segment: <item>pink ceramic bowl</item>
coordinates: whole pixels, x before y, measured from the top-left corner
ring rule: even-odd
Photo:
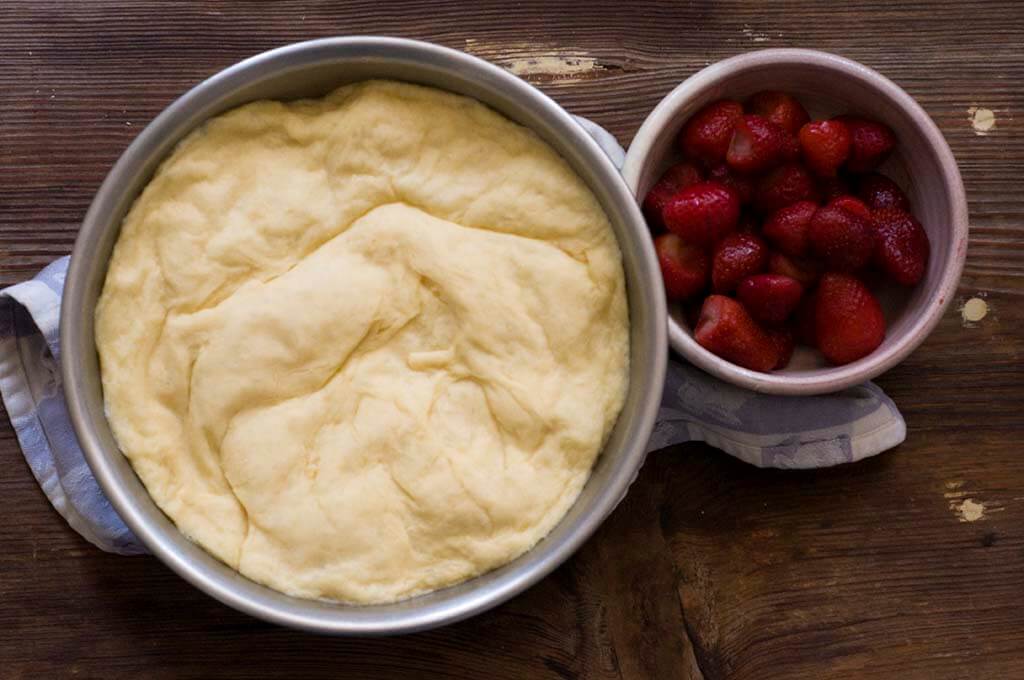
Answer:
[[[671,346],[689,361],[725,381],[760,392],[795,395],[830,393],[866,381],[888,370],[910,354],[934,328],[955,293],[964,263],[968,234],[968,217],[965,193],[955,160],[939,129],[920,106],[906,92],[884,76],[856,62],[829,53],[799,49],[767,49],[733,57],[703,69],[670,92],[650,114],[637,133],[627,153],[622,173],[635,195],[642,198],[665,169],[678,159],[676,139],[685,121],[703,105],[721,98],[745,99],[759,90],[771,89],[789,92],[800,100],[814,119],[848,112],[879,120],[892,128],[900,141],[896,153],[879,169],[902,185],[911,201],[914,213],[927,230],[931,245],[929,267],[923,280],[912,290],[892,286],[876,289],[886,317],[887,331],[883,344],[868,357],[837,368],[826,364],[818,352],[799,346],[789,367],[769,374],[748,370],[716,356],[697,344],[678,306],[669,306],[669,337]]]

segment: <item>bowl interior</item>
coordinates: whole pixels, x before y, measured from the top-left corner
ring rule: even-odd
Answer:
[[[958,279],[963,244],[957,242],[965,228],[965,214],[956,199],[964,196],[961,182],[951,156],[936,144],[934,125],[916,105],[911,109],[880,83],[899,88],[867,68],[829,55],[798,50],[774,50],[759,60],[756,53],[716,64],[682,85],[664,101],[665,108],[652,114],[650,122],[659,114],[657,124],[637,152],[645,157],[627,159],[626,175],[638,196],[643,196],[668,166],[681,159],[676,140],[685,121],[705,104],[724,97],[743,101],[759,90],[774,89],[794,94],[814,120],[851,112],[883,122],[892,128],[900,141],[895,153],[878,169],[903,187],[911,201],[913,211],[927,231],[931,246],[927,274],[915,288],[903,288],[883,282],[872,286],[881,303],[888,324],[884,344],[868,357],[842,367],[830,367],[816,350],[799,346],[789,367],[767,376],[725,362],[730,373],[746,378],[744,386],[776,392],[808,392],[838,389],[835,379],[840,374],[848,376],[847,385],[869,378],[896,362],[888,360],[907,350],[907,345],[923,339],[921,316],[948,303],[945,282],[953,271]],[[671,342],[676,349],[688,355],[703,354],[707,363],[723,363],[690,339],[691,331],[677,303],[669,306]],[[630,178],[631,159],[635,176]]]
[[[170,106],[130,146],[101,187],[83,225],[68,274],[62,318],[63,367],[69,410],[85,455],[114,507],[149,548],[183,577],[225,603],[270,621],[321,632],[356,634],[396,633],[423,629],[469,616],[508,598],[543,577],[582,544],[623,496],[641,463],[665,376],[665,310],[653,250],[643,237],[645,227],[630,192],[598,146],[563,110],[531,86],[490,64],[456,51],[416,41],[376,38],[322,39],[274,50],[238,64],[199,85]],[[115,442],[105,417],[94,338],[93,310],[105,277],[108,260],[125,214],[158,165],[178,141],[208,118],[252,100],[319,96],[343,84],[370,78],[389,78],[438,87],[478,99],[533,130],[557,150],[593,190],[608,215],[622,250],[631,320],[631,381],[623,410],[576,504],[547,537],[518,559],[498,569],[452,587],[393,604],[361,606],[293,598],[250,581],[183,537],[154,503]]]

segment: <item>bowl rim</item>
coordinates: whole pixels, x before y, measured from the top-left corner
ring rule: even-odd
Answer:
[[[254,55],[217,72],[178,97],[144,128],[117,160],[95,195],[76,239],[66,277],[60,319],[61,369],[69,415],[86,460],[114,509],[149,550],[182,578],[223,603],[257,618],[306,631],[347,635],[386,635],[419,631],[462,620],[504,602],[543,578],[572,555],[593,533],[624,496],[644,461],[646,445],[656,418],[667,362],[666,308],[653,246],[648,242],[644,220],[617,168],[592,138],[559,104],[524,80],[478,57],[433,43],[394,37],[363,36],[325,38],[293,43]],[[96,357],[91,316],[95,310],[88,302],[88,282],[97,267],[107,268],[95,251],[106,232],[121,227],[113,212],[129,191],[122,189],[152,151],[172,136],[175,143],[182,138],[181,129],[195,112],[275,73],[327,61],[385,55],[412,65],[465,74],[464,79],[530,109],[540,123],[567,139],[563,148],[571,148],[592,175],[591,188],[601,187],[614,211],[608,218],[621,223],[617,238],[629,235],[637,266],[632,278],[624,266],[627,286],[635,286],[637,299],[644,302],[643,346],[631,349],[631,357],[648,357],[640,386],[630,386],[627,395],[636,392],[635,407],[621,423],[623,431],[609,474],[584,511],[574,516],[573,506],[548,535],[564,530],[559,543],[543,540],[510,563],[450,587],[455,589],[501,570],[501,576],[461,590],[451,598],[434,597],[446,588],[388,605],[350,605],[291,597],[255,583],[225,565],[213,569],[196,551],[216,560],[173,527],[162,527],[145,502],[162,514],[153,499],[136,500],[121,480],[115,457],[125,458],[118,448],[105,444],[94,423],[106,418],[103,405],[92,404],[82,365]],[[631,344],[637,344],[634,311],[630,309]],[[423,606],[407,606],[424,597]],[[599,455],[608,454],[608,443]],[[631,370],[631,381],[639,374]]]
[[[771,66],[810,65],[840,73],[876,90],[903,110],[920,130],[937,158],[943,182],[947,188],[951,207],[951,255],[936,287],[924,303],[919,317],[904,330],[901,341],[883,351],[877,350],[863,359],[841,366],[831,368],[816,376],[791,376],[753,371],[724,360],[704,348],[669,314],[669,342],[673,349],[698,367],[732,384],[759,392],[783,395],[815,395],[835,392],[871,379],[900,363],[921,344],[938,323],[955,295],[965,263],[968,237],[968,206],[961,175],[953,153],[939,128],[916,100],[889,78],[861,63],[829,52],[799,48],[771,48],[747,52],[712,64],[687,78],[664,97],[642,123],[628,148],[622,174],[633,193],[638,195],[640,178],[647,158],[660,131],[673,123],[677,113],[691,98],[738,72]]]

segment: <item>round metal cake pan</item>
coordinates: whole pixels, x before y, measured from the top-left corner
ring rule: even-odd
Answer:
[[[360,37],[323,39],[286,46],[256,56],[221,71],[177,99],[138,135],[114,166],[94,198],[74,247],[61,310],[62,373],[70,416],[85,455],[107,497],[128,525],[155,555],[186,580],[221,601],[248,614],[286,626],[332,634],[391,634],[422,630],[466,618],[505,601],[541,579],[570,556],[592,534],[621,499],[640,468],[661,397],[667,352],[665,303],[658,265],[642,216],[628,187],[600,148],[566,111],[534,87],[496,66],[462,52],[427,43],[393,38]],[[591,188],[609,217],[622,251],[631,323],[630,385],[622,412],[577,502],[551,533],[521,557],[497,569],[454,586],[392,604],[364,606],[294,598],[251,581],[186,539],[158,508],[118,448],[106,418],[94,334],[94,310],[123,217],[159,165],[181,139],[212,116],[260,98],[284,100],[320,96],[341,85],[373,78],[393,79],[436,87],[475,98],[532,130],[552,146]]]

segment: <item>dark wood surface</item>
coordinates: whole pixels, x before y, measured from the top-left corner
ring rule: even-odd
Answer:
[[[626,145],[648,112],[673,86],[704,65],[740,52],[779,45],[833,50],[879,69],[913,94],[942,128],[961,166],[970,200],[971,243],[960,296],[933,335],[910,359],[878,380],[903,409],[909,428],[907,443],[880,457],[838,469],[813,472],[758,471],[700,444],[652,454],[627,499],[577,555],[540,584],[493,612],[441,630],[395,639],[330,639],[274,628],[228,609],[185,584],[153,558],[123,558],[100,553],[64,526],[30,476],[5,417],[0,430],[0,678],[98,677],[619,678],[1024,678],[1024,268],[1024,6],[1016,2],[594,2],[355,2],[337,3],[32,2],[0,1],[0,285],[18,282],[70,248],[91,196],[114,161],[145,123],[190,85],[239,59],[288,42],[328,35],[389,34],[425,39],[473,52],[522,73],[569,109],[604,124]],[[986,299],[990,313],[978,323],[965,324],[957,307],[975,295]],[[993,110],[997,124],[982,136],[971,125],[971,106]]]

